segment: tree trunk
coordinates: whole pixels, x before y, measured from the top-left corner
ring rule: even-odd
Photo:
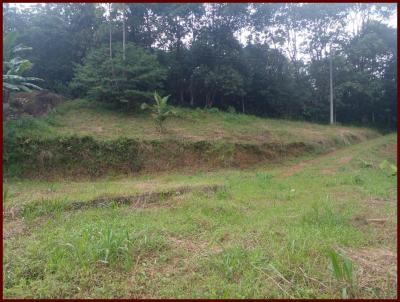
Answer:
[[[190,85],[190,104],[192,108],[194,106],[194,102],[193,89],[193,79],[191,76]]]
[[[244,115],[245,111],[244,97],[244,96],[242,96],[242,112]]]
[[[10,95],[10,91],[8,90],[2,90],[4,91],[5,99],[4,98],[5,103],[9,103]]]
[[[210,109],[213,105],[215,96],[215,92],[213,92],[211,97],[209,101],[209,107]]]
[[[112,10],[111,12],[112,7],[112,3],[110,3],[109,6],[109,50],[111,66],[112,77],[114,80],[114,84],[116,88],[117,89],[118,89],[118,85],[116,81],[115,80],[115,74],[114,65],[112,59],[112,21],[111,16]]]
[[[111,21],[111,8],[112,4],[110,2],[109,7],[109,49],[110,59],[112,59],[112,29],[111,24],[112,26]]]
[[[125,19],[125,4],[122,4],[122,11],[123,27],[123,59],[125,62],[125,54],[126,40],[126,36]]]

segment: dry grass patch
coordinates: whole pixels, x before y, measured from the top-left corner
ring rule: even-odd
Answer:
[[[3,239],[9,239],[19,235],[21,235],[25,233],[27,229],[26,225],[22,219],[19,219],[15,220],[4,222],[3,227]]]
[[[389,250],[382,248],[375,248],[353,249],[348,248],[346,249],[341,249],[342,251],[348,258],[356,263],[357,272],[356,273],[358,283],[358,287],[361,289],[377,291],[384,293],[390,292],[393,299],[395,297],[397,290],[397,254]]]

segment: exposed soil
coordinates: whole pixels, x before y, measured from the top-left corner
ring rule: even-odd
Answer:
[[[390,288],[396,292],[397,284],[397,254],[387,249],[377,248],[366,248],[364,249],[341,249],[342,252],[351,260],[356,263],[357,269],[357,273],[356,273],[358,284],[361,288],[367,288],[377,290],[384,292]]]
[[[397,202],[396,198],[389,198],[375,197],[371,197],[365,200],[368,203],[375,205],[384,205],[388,203],[392,204]]]
[[[169,240],[171,244],[175,247],[186,250],[188,252],[197,254],[212,253],[218,253],[222,251],[222,247],[215,247],[217,246],[210,247],[209,243],[205,241],[194,241],[186,239],[181,239],[174,237],[170,237]]]
[[[12,93],[9,102],[4,111],[4,115],[5,119],[17,118],[23,114],[28,114],[34,116],[38,116],[43,115],[47,113],[56,106],[61,103],[65,101],[64,97],[55,93],[45,90],[40,91],[24,92]]]
[[[305,168],[309,166],[314,165],[319,162],[320,162],[321,158],[327,156],[327,157],[332,155],[335,151],[333,151],[315,159],[308,160],[300,162],[290,167],[283,171],[283,173],[279,176],[284,178],[289,177],[301,171]],[[342,165],[347,163],[350,162],[353,157],[354,156],[348,155],[350,156],[345,156],[338,159],[335,165],[331,165],[323,167],[324,168],[320,170],[324,174],[331,174],[336,172],[339,167],[337,164],[341,164]]]
[[[14,237],[18,235],[24,234],[26,230],[26,226],[24,222],[20,219],[16,219],[16,220],[9,221],[3,225],[3,239],[8,239]]]
[[[393,159],[396,163],[397,165],[397,155],[396,157],[397,151],[397,144],[393,143],[394,144],[388,144],[384,147],[380,148],[380,154],[384,157],[392,157]]]
[[[107,196],[98,198],[88,201],[76,201],[72,202],[67,205],[66,210],[72,210],[89,207],[100,207],[112,203],[131,205],[134,207],[139,207],[149,203],[153,203],[158,202],[169,198],[173,196],[179,196],[179,195],[194,191],[201,191],[207,193],[211,192],[215,192],[219,189],[225,187],[222,185],[198,185],[194,186],[184,186],[171,189],[159,192],[147,192],[139,194],[127,196]]]
[[[156,192],[148,192],[132,195],[116,196],[108,195],[85,201],[73,201],[65,205],[64,210],[75,210],[85,208],[106,206],[113,203],[121,205],[122,204],[138,208],[147,206],[150,204],[155,204],[163,200],[165,200],[174,196],[179,196],[183,194],[195,191],[200,191],[206,193],[213,193],[224,187],[223,185],[216,184],[212,185],[198,185],[177,187],[162,191]],[[22,205],[17,207],[14,207],[3,212],[3,217],[14,219],[20,216],[23,209]]]

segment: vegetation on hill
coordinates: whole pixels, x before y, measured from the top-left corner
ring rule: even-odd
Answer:
[[[197,107],[215,107],[221,110],[231,109],[267,117],[305,119],[312,121],[329,121],[329,63],[332,59],[335,120],[341,123],[354,123],[394,129],[397,124],[397,54],[396,29],[386,24],[396,13],[396,4],[378,3],[361,4],[357,3],[190,3],[185,4],[167,3],[132,3],[107,5],[95,3],[49,3],[42,5],[34,5],[19,11],[11,4],[4,4],[4,18],[3,34],[19,32],[17,42],[33,48],[27,57],[33,64],[30,75],[44,79],[43,87],[72,97],[91,98],[104,102],[111,102],[123,107],[137,108],[156,87],[164,95],[171,95],[171,102],[175,105]]]
[[[4,151],[3,155],[4,171],[6,176],[17,176],[50,178],[59,176],[68,177],[102,177],[108,173],[117,174],[136,174],[140,172],[166,171],[180,169],[215,169],[219,167],[244,167],[265,161],[282,161],[288,158],[309,153],[318,153],[325,152],[379,135],[377,131],[363,128],[337,126],[333,127],[303,122],[266,119],[242,114],[221,112],[217,110],[195,110],[175,108],[176,114],[166,121],[166,129],[162,134],[147,113],[137,114],[122,112],[101,108],[95,103],[82,100],[66,102],[54,108],[49,115],[37,118],[26,117],[6,122],[4,126]]]

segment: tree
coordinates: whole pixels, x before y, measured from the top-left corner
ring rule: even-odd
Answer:
[[[340,75],[337,90],[339,100],[337,108],[341,121],[345,122],[356,121],[359,123],[377,124],[381,126],[389,126],[395,119],[395,106],[393,106],[395,98],[394,88],[397,80],[397,76],[394,70],[397,55],[395,30],[390,28],[383,24],[372,21],[365,24],[359,33],[345,45],[344,49],[346,57],[344,64],[350,67],[342,67],[346,72]]]
[[[96,41],[96,32],[101,23],[104,21],[103,13],[104,9],[92,3],[61,3],[51,4],[50,3],[43,5],[35,5],[27,9],[21,11],[17,10],[17,18],[8,18],[3,21],[7,28],[13,27],[18,28],[19,35],[17,41],[19,43],[30,46],[34,49],[28,53],[26,58],[34,64],[27,74],[44,79],[43,87],[61,93],[68,93],[67,88],[68,82],[73,78],[73,68],[75,63],[80,64],[89,49],[93,47]]]
[[[127,43],[126,48],[126,57],[125,62],[122,57],[122,47],[118,45],[114,47],[114,54],[112,59],[109,58],[109,50],[107,46],[92,50],[84,60],[83,64],[76,67],[75,75],[70,87],[73,91],[75,96],[86,96],[94,100],[113,104],[119,106],[126,104],[128,108],[138,105],[145,100],[151,98],[151,91],[162,88],[166,74],[165,70],[158,62],[156,57],[145,50],[132,43]],[[114,69],[114,75],[112,71],[112,65]]]
[[[394,4],[376,3],[372,4],[272,3],[237,4],[221,3],[134,3],[105,5],[90,3],[48,3],[23,9],[7,4],[3,6],[3,35],[16,30],[21,33],[16,43],[34,47],[23,57],[33,63],[23,76],[44,78],[43,87],[60,93],[83,96],[130,108],[149,98],[154,89],[170,95],[169,103],[176,105],[199,107],[216,107],[224,110],[232,106],[238,111],[266,116],[296,118],[324,122],[329,121],[329,49],[336,48],[333,60],[334,101],[337,122],[370,124],[382,127],[394,126],[396,122],[397,75],[396,70],[397,55],[396,30],[384,24],[397,11]],[[131,42],[139,49],[133,53],[145,53],[137,58],[138,64],[132,61]]]

